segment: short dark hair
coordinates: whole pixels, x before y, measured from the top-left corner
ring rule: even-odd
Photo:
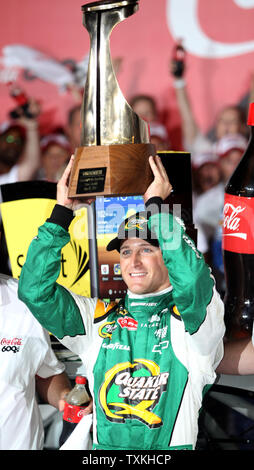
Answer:
[[[148,224],[149,215],[147,211],[142,211],[132,215],[126,218],[120,225],[118,231],[117,237],[111,240],[106,247],[107,251],[111,251],[116,250],[120,252],[120,248],[123,241],[130,238],[138,238],[143,240],[149,243],[154,246],[159,247],[158,239],[157,238],[156,233],[149,229]]]

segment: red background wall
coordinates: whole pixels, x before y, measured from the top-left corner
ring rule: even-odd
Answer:
[[[116,27],[111,36],[111,50],[113,58],[122,57],[122,63],[118,76],[118,81],[127,100],[136,93],[149,93],[157,99],[160,110],[166,113],[173,148],[179,147],[179,132],[180,120],[168,65],[174,43],[181,35],[187,51],[187,69],[186,76],[189,94],[195,115],[199,125],[204,133],[212,127],[217,112],[223,105],[240,102],[249,91],[251,77],[254,69],[254,0],[159,0],[140,0],[138,12]],[[17,44],[31,47],[59,61],[71,58],[79,63],[89,51],[89,36],[82,24],[81,6],[89,1],[75,0],[9,0],[1,3],[0,31],[0,122],[6,120],[8,111],[13,107],[13,102],[8,93],[6,83],[12,73],[28,94],[41,100],[43,109],[52,124],[64,122],[68,108],[74,103],[69,92],[41,79],[25,80],[22,67],[6,67],[4,59],[4,46]]]

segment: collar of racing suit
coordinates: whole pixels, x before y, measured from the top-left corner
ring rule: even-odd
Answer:
[[[138,294],[132,293],[129,289],[127,292],[128,297],[134,299],[132,298],[138,299],[142,299],[142,300],[146,298],[153,297],[159,297],[172,291],[173,287],[171,286],[170,286],[165,289],[155,293],[142,294]]]
[[[139,315],[143,315],[148,318],[151,315],[155,315],[156,313],[165,312],[169,309],[170,304],[172,301],[172,285],[162,291],[155,293],[146,294],[142,295],[134,294],[132,292],[128,291],[124,301],[125,307],[128,312],[133,315],[137,314]]]

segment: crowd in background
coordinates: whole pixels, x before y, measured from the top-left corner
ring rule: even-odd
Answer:
[[[200,131],[193,113],[188,93],[188,86],[185,75],[184,62],[180,68],[174,59],[170,61],[170,73],[173,77],[177,102],[181,118],[182,134],[182,150],[190,152],[192,168],[193,204],[193,220],[198,232],[197,246],[204,255],[208,263],[212,268],[217,281],[217,287],[223,297],[225,286],[223,271],[223,262],[221,246],[222,224],[222,216],[225,185],[241,158],[247,145],[248,139],[248,130],[246,124],[246,110],[234,104],[223,108],[215,119],[214,126],[214,139],[209,138]],[[14,120],[10,115],[0,126],[0,185],[19,181],[42,180],[57,182],[70,156],[80,144],[81,128],[81,102],[82,96],[80,93],[80,102],[76,101],[66,116],[66,122],[64,126],[58,126],[54,125],[49,133],[42,134],[40,128],[40,115],[43,111],[34,99],[29,100],[25,109],[19,108]],[[167,126],[160,117],[156,102],[153,95],[136,95],[129,98],[129,103],[134,111],[141,117],[149,123],[151,141],[155,146],[157,150],[172,150]],[[0,271],[9,274],[8,267],[2,265]]]

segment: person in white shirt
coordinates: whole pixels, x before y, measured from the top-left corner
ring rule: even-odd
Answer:
[[[8,276],[0,274],[0,358],[1,362],[0,375],[0,450],[42,450],[44,442],[44,430],[36,394],[36,390],[42,399],[62,411],[64,404],[64,396],[71,390],[71,385],[67,376],[64,371],[64,365],[56,357],[51,347],[48,331],[44,330],[30,312],[23,302],[18,299],[17,294],[18,281]]]

